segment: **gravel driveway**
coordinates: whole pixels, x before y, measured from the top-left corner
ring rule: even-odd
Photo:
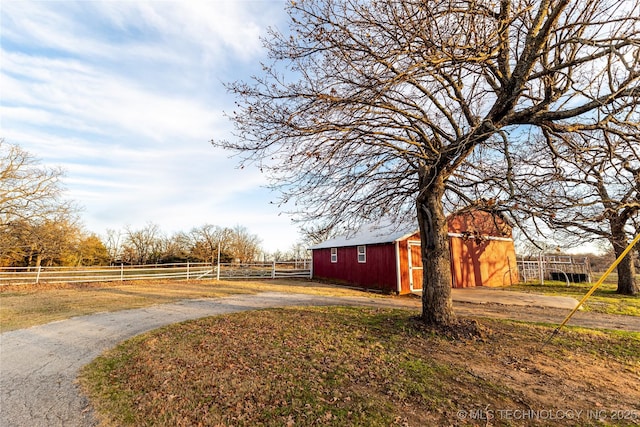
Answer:
[[[57,426],[74,427],[94,426],[98,424],[85,398],[74,383],[80,368],[108,349],[128,338],[165,325],[195,318],[270,307],[300,305],[369,305],[389,307],[420,307],[420,299],[375,299],[363,297],[328,297],[311,295],[268,292],[255,295],[245,295],[216,299],[191,300],[139,309],[94,314],[15,331],[6,332],[0,335],[0,426],[14,427]],[[493,311],[503,317],[510,311],[503,306],[479,301],[473,303],[457,302],[456,311],[463,315],[477,313],[491,318]],[[537,307],[540,316],[527,320],[561,321],[567,309]],[[640,318],[629,318],[632,323],[630,327],[618,319],[623,329],[640,330]],[[512,306],[512,315],[523,314],[524,308]]]

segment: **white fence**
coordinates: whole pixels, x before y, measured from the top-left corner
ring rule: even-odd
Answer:
[[[207,279],[244,279],[311,278],[310,262],[305,260],[296,262],[282,262],[239,264],[233,263],[216,265],[201,263],[142,265],[130,266],[126,265],[86,267],[10,267],[0,268],[0,285],[17,284],[92,282],[169,279],[184,280]]]
[[[560,256],[546,255],[542,255],[535,260],[517,260],[518,269],[522,278],[525,282],[530,281],[540,281],[544,284],[544,280],[554,280],[565,281],[568,286],[570,282],[591,282],[591,270],[588,258],[584,257],[575,257],[567,255]]]

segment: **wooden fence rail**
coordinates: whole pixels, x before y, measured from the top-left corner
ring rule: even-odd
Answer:
[[[84,267],[6,267],[0,268],[0,285],[17,284],[59,283],[121,281],[164,279],[189,280],[204,279],[254,279],[297,278],[311,278],[310,262],[306,260],[294,262],[278,262],[245,264],[229,263],[215,265],[204,263],[193,263],[142,265],[131,266],[127,265]]]

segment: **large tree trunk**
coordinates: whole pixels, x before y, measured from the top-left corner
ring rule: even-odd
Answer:
[[[448,237],[448,228],[442,205],[442,199],[444,192],[444,177],[436,177],[428,180],[420,179],[421,190],[417,202],[417,215],[420,231],[423,268],[423,274],[422,319],[425,323],[433,325],[449,325],[456,322],[451,296],[452,281],[450,263],[450,255]]]
[[[627,254],[625,258],[621,260],[617,267],[618,278],[617,293],[627,295],[637,295],[640,291],[640,287],[635,280],[635,268],[633,262],[633,250]],[[623,230],[613,230],[612,226],[612,237],[611,242],[613,246],[616,259],[623,253],[629,243],[627,240]]]

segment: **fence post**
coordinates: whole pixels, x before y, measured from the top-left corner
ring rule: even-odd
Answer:
[[[276,263],[275,259],[272,263],[272,271],[271,278],[274,279],[275,279],[276,275]]]
[[[123,263],[121,263],[120,274],[120,280],[123,281],[124,279],[123,280],[124,272]]]
[[[544,272],[543,261],[542,250],[539,254],[539,277],[541,285],[544,285]]]
[[[190,264],[188,260],[187,262],[187,280],[191,279],[190,278]]]
[[[221,238],[218,243],[217,254],[217,267],[216,280],[219,281],[220,279],[220,258],[221,242]]]
[[[41,271],[42,266],[40,264],[38,267],[36,278],[36,282],[34,283],[38,284],[39,282]]]

